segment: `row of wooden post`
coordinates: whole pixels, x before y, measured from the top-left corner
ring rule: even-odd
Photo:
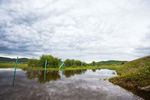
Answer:
[[[13,80],[13,84],[12,84],[14,88],[15,79],[16,71],[16,70],[18,63],[18,58],[17,56],[16,63],[14,69]],[[45,61],[45,67],[44,76],[44,80],[46,80],[46,72],[47,62],[47,58]],[[65,66],[65,65],[63,60],[61,67],[60,65],[59,70]],[[74,60],[73,66],[77,65],[76,64]],[[81,65],[83,65],[82,63]]]

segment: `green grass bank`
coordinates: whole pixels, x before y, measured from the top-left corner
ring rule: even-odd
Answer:
[[[109,78],[109,81],[124,88],[133,92],[138,95],[139,95],[145,99],[148,100],[150,96],[150,92],[146,92],[141,90],[142,87],[145,87],[150,85],[150,56],[146,56],[148,57],[145,57],[131,61],[121,66],[116,70],[119,76],[111,78],[110,80]]]
[[[74,66],[59,68],[61,69],[58,68],[59,66],[56,68],[47,68],[48,71],[52,71],[63,70],[72,70],[87,69],[93,69],[102,68],[100,69],[104,68],[103,69],[105,68],[115,70],[119,69],[118,68],[118,66],[114,65],[103,65],[99,66]],[[29,64],[25,64],[19,63],[17,67],[18,68],[25,70],[44,70],[46,69],[39,66],[38,68],[38,66],[36,67],[31,67],[27,65]],[[8,63],[0,62],[0,68],[14,68],[15,64],[16,63]]]

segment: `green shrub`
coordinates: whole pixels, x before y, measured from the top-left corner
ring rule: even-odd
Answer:
[[[28,66],[31,67],[40,67],[40,60],[34,59],[29,59],[28,62]]]
[[[81,65],[85,66],[88,65],[86,63],[79,60],[70,59],[66,59],[64,62],[64,63],[66,67],[77,66],[83,66]]]
[[[64,62],[65,66],[68,67],[73,66],[73,64],[75,60],[71,59],[66,59]]]
[[[42,55],[40,58],[40,60],[34,59],[29,59],[28,62],[28,66],[31,67],[43,67],[44,69],[45,65],[45,61],[47,60],[47,68],[58,68],[59,67],[61,63],[61,59],[56,58],[50,55]]]
[[[44,69],[45,65],[45,61],[47,58],[47,67],[50,68],[58,68],[59,67],[61,63],[61,59],[56,58],[50,55],[42,55],[40,58],[40,63],[41,67],[43,67]]]

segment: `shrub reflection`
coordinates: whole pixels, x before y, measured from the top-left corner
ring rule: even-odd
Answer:
[[[26,73],[26,77],[31,80],[38,79],[36,80],[40,83],[44,83],[52,81],[55,81],[61,78],[62,77],[60,76],[66,76],[64,77],[68,78],[72,76],[82,74],[86,72],[86,70],[75,70],[63,71],[62,70],[62,75],[61,74],[61,73],[58,72],[60,71],[47,71],[46,74],[46,80],[44,80],[44,71],[36,70],[32,71],[34,70],[28,70]]]
[[[44,80],[44,71],[27,71],[26,73],[26,77],[31,80],[35,79],[36,77],[39,83],[44,83],[49,82],[53,80],[57,80],[61,78],[61,76],[60,76],[58,71],[47,71],[46,74],[46,80]]]

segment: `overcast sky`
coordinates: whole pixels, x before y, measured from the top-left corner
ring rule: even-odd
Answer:
[[[69,58],[77,59],[89,62],[95,60],[95,61],[108,60],[132,60],[136,58],[145,56],[150,55],[150,0],[0,0],[0,56],[19,57],[34,57],[39,58],[43,54],[50,54],[57,57],[64,59]]]

